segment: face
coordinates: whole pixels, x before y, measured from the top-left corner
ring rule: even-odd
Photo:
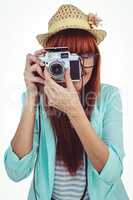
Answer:
[[[90,79],[91,77],[94,65],[94,57],[93,55],[91,56],[86,55],[88,54],[85,54],[81,55],[81,56],[82,72],[83,73],[81,73],[83,77],[82,77],[80,81],[74,82],[73,81],[74,86],[78,93],[79,93],[82,88],[82,78],[83,80],[83,87],[85,86]]]

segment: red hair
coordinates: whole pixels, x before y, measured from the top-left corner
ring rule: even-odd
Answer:
[[[91,114],[93,110],[96,98],[97,97],[100,90],[100,55],[98,47],[96,42],[96,38],[90,33],[84,30],[72,29],[67,29],[62,31],[61,31],[50,37],[47,42],[45,47],[54,47],[65,46],[69,47],[70,52],[73,53],[79,53],[77,54],[86,53],[91,53],[98,54],[95,61],[95,66],[92,72],[91,77],[87,84],[84,86],[85,92],[85,96],[86,100],[84,109],[89,121],[91,118]],[[76,132],[72,127],[69,119],[66,114],[52,107],[49,107],[49,117],[51,122],[52,127],[54,131],[54,135],[57,139],[57,144],[56,155],[58,160],[62,160],[64,165],[66,166],[71,175],[75,175],[76,171],[79,167],[81,163],[83,160],[83,153],[84,149],[82,144]],[[86,96],[87,98],[89,93],[89,97],[87,100]],[[57,116],[57,113],[61,115]],[[55,115],[54,113],[53,111],[55,111]],[[52,113],[51,115],[50,113],[51,111]],[[95,99],[94,97],[95,94]]]

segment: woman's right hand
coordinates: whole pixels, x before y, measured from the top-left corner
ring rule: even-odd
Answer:
[[[39,50],[34,52],[36,53],[32,54],[27,54],[26,58],[26,62],[24,72],[24,78],[26,86],[28,93],[28,94],[32,95],[36,97],[39,94],[38,87],[41,85],[39,84],[44,85],[44,76],[43,71],[41,67],[44,67],[44,63],[37,57],[43,53],[45,53],[45,50],[43,49]]]

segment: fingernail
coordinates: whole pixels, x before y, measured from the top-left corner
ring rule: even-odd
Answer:
[[[40,62],[41,67],[42,66],[44,66],[46,65],[42,62]]]

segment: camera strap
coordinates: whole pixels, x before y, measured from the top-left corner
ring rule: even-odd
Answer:
[[[86,183],[84,191],[82,196],[80,200],[83,200],[85,196],[87,189],[88,185],[87,172],[87,166],[88,168],[87,159],[87,155],[85,151],[85,171]]]
[[[84,192],[80,200],[83,200],[85,196],[87,190],[88,184],[87,171],[88,164],[87,159],[87,153],[85,152],[84,151],[85,155],[85,169],[86,183],[85,187]],[[84,98],[85,100],[85,88],[83,86],[83,76],[82,79],[82,86],[81,95],[81,99],[80,100],[83,107],[85,110],[85,103]]]

